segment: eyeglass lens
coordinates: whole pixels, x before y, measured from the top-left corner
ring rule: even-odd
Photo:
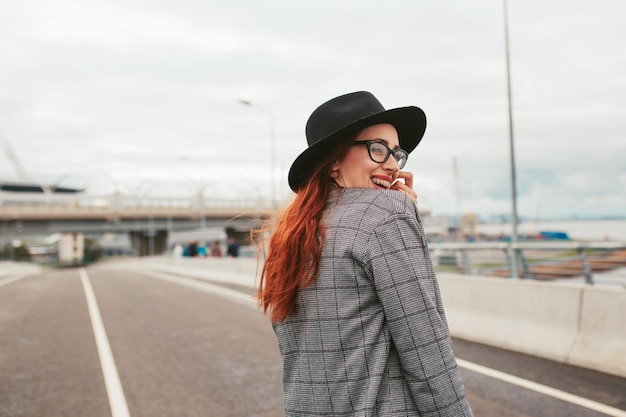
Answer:
[[[407,160],[406,152],[400,149],[392,150],[380,142],[369,142],[369,152],[372,159],[376,162],[380,163],[384,163],[387,159],[390,154],[392,155],[397,162],[401,170],[403,168]]]

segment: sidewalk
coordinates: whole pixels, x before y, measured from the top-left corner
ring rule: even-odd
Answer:
[[[31,263],[24,262],[4,261],[0,261],[0,279],[12,276],[20,276],[31,275],[40,273],[42,269],[39,265]]]
[[[149,270],[182,275],[189,277],[210,281],[236,285],[252,288],[256,288],[258,283],[257,276],[260,272],[257,273],[257,260],[253,258],[239,257],[241,258],[213,258],[209,257],[205,258],[196,257],[192,258],[185,257],[181,258],[175,258],[172,256],[160,256],[148,258],[132,259],[120,263],[127,267],[129,266],[145,270]]]

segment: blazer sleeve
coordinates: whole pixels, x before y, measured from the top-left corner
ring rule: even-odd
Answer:
[[[365,255],[366,270],[374,284],[388,324],[393,343],[399,355],[403,372],[416,403],[422,414],[444,416],[473,416],[466,398],[464,388],[454,355],[439,290],[423,230],[416,209],[413,213],[409,212],[393,214],[377,225],[367,244]]]

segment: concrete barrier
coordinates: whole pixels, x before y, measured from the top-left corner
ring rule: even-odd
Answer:
[[[456,337],[593,369],[620,376],[626,377],[626,289],[618,287],[602,287],[579,284],[542,282],[450,274],[439,274],[439,280],[451,334]]]
[[[626,377],[626,290],[622,287],[607,287],[599,288],[587,286],[583,288],[582,304],[580,312],[580,328],[579,335],[568,358],[568,362],[582,366]]]
[[[250,287],[254,287],[258,286],[257,273],[258,264],[256,258],[230,258],[226,257],[218,258],[191,258],[183,257],[179,258],[171,257],[159,257],[155,258],[145,258],[145,263],[152,269],[157,269],[164,272],[179,273],[196,278]]]
[[[456,337],[592,369],[620,376],[626,377],[626,288],[620,287],[592,286],[580,283],[542,282],[527,280],[440,273],[438,277],[451,334]],[[205,279],[252,287],[257,285],[257,260],[250,258],[185,258],[177,259],[165,257],[147,260],[146,264],[155,269]]]
[[[546,283],[535,283],[527,281],[461,275],[457,276],[440,275],[439,280],[451,333],[455,336],[465,339],[531,354],[563,362],[565,361],[577,337],[578,329],[578,312],[580,301],[580,289],[571,286],[561,287]]]

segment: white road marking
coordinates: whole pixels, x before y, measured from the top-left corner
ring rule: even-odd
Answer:
[[[25,277],[26,275],[22,276],[18,276],[5,278],[0,280],[0,286],[2,286],[18,280]]]
[[[512,384],[549,396],[610,416],[617,417],[626,417],[626,411],[622,410],[553,388],[543,385],[490,368],[457,358],[457,362],[460,367]]]
[[[101,316],[95,295],[87,274],[84,268],[80,268],[79,272],[86,297],[99,356],[108,396],[112,417],[129,417],[130,415],[126,400],[105,329]]]

